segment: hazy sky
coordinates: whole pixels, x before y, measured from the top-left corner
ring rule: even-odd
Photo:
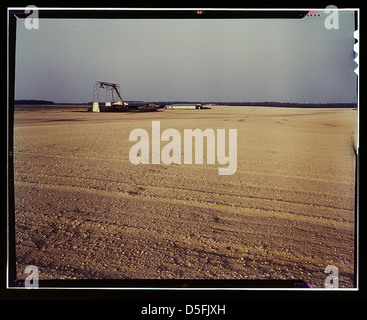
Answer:
[[[156,20],[119,19],[104,20],[40,19],[38,30],[25,28],[23,20],[17,19],[15,99],[42,99],[57,102],[87,102],[93,100],[93,85],[96,80],[119,83],[124,100],[164,101],[169,100],[213,101],[267,101],[290,102],[356,102],[356,78],[353,46],[354,16],[352,12],[339,12],[339,29],[326,29],[324,25],[325,15],[294,20],[288,19],[266,20],[246,19]]]

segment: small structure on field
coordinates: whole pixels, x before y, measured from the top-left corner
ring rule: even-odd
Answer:
[[[127,103],[124,102],[121,96],[120,92],[120,88],[118,84],[106,82],[98,81],[96,81],[94,85],[93,96],[93,101],[92,112],[99,112],[101,111],[99,106],[100,102],[100,93],[101,95],[100,89],[104,89],[105,93],[105,106],[108,107],[117,106],[121,106],[120,109],[127,109]]]
[[[173,104],[169,105],[165,105],[164,109],[182,109],[186,110],[203,109],[208,109],[212,108],[208,105],[196,104]]]
[[[132,103],[131,105],[123,100],[120,92],[120,88],[119,84],[107,82],[100,81],[96,81],[94,85],[93,96],[93,103],[91,108],[89,108],[89,111],[96,112],[124,112],[129,111],[144,112],[157,111],[157,105],[150,103]],[[100,106],[100,101],[104,98],[104,105]]]

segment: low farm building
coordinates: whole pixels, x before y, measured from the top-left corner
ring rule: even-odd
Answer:
[[[202,105],[200,104],[173,104],[171,105],[167,105],[166,104],[165,109],[201,109]]]

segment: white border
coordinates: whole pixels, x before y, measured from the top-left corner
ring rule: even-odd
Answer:
[[[355,260],[356,266],[356,274],[354,275],[357,287],[353,288],[236,288],[229,287],[211,288],[202,287],[200,288],[195,287],[191,288],[143,287],[39,287],[38,290],[46,289],[47,290],[53,289],[66,290],[158,290],[162,290],[167,291],[171,290],[186,291],[198,291],[202,290],[215,291],[287,291],[320,291],[331,292],[350,291],[354,292],[359,291],[359,237],[357,237],[356,242],[357,248]],[[210,11],[322,11],[328,9],[314,8],[298,8],[294,9],[286,8],[219,8],[112,8],[101,8],[55,7],[37,7],[37,10],[43,10],[66,11],[74,10],[93,11],[95,10],[102,11],[190,11],[195,10]],[[6,207],[7,213],[7,249],[6,282],[6,289],[24,290],[29,290],[29,288],[21,287],[9,287],[9,174],[9,83],[9,18],[10,10],[26,10],[26,7],[7,7],[7,176],[6,180],[7,184],[7,203]],[[359,147],[359,137],[360,103],[359,99],[360,95],[360,78],[357,74],[357,99],[358,119],[357,123],[358,127],[357,152]],[[344,11],[357,11],[357,20],[358,32],[360,35],[360,8],[334,8],[331,10]],[[359,190],[357,189],[356,196],[357,204],[355,209],[356,219],[356,225],[357,229],[354,234],[359,236],[359,204],[358,199]],[[357,188],[357,180],[355,186]],[[95,279],[87,279],[92,281]],[[361,41],[358,38],[358,43]],[[146,279],[149,280],[156,280],[154,279]]]

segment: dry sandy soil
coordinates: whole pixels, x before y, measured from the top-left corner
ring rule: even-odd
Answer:
[[[354,276],[355,192],[355,155],[353,150],[352,135],[357,129],[357,111],[350,109],[313,109],[250,107],[216,107],[210,110],[166,110],[150,113],[89,113],[81,109],[41,109],[30,111],[19,109],[15,111],[14,137],[14,173],[17,277],[24,280],[24,268],[30,264],[38,266],[40,279],[301,279],[322,288],[326,277],[325,266],[332,264],[339,269],[339,287],[353,287]],[[132,165],[129,160],[129,151],[134,142],[129,142],[129,133],[136,128],[144,128],[150,133],[152,120],[161,120],[161,130],[168,128],[178,129],[182,135],[185,128],[237,129],[238,133],[238,166],[236,174],[229,176],[218,176],[218,164],[210,165]]]

